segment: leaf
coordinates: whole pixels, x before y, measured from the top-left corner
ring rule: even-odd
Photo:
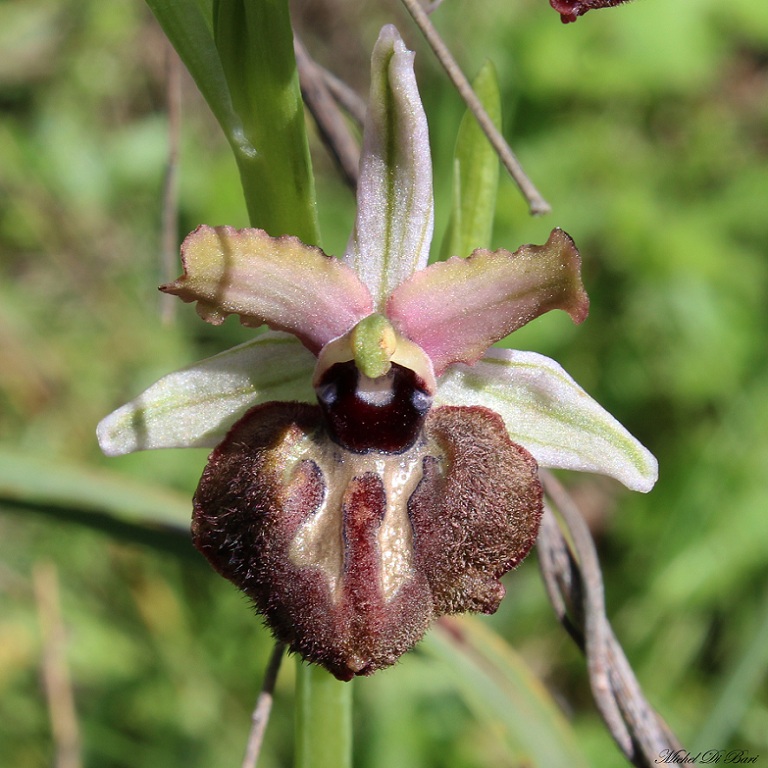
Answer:
[[[572,731],[541,682],[530,671],[521,657],[497,635],[476,618],[469,616],[442,618],[421,643],[419,649],[443,663],[446,675],[455,682],[470,708],[481,722],[496,724],[503,734],[512,754],[524,754],[520,764],[550,768],[580,768],[586,765],[585,758],[580,752]]]
[[[287,3],[283,0],[262,0],[258,2],[235,0],[213,4],[212,18],[205,12],[202,0],[147,0],[148,4],[195,81],[222,128],[232,148],[239,171],[251,225],[268,231],[272,235],[294,234],[308,244],[317,245],[319,240],[313,178],[293,47],[293,39]]]
[[[228,0],[217,2],[213,6],[214,36],[234,108],[241,121],[241,132],[229,136],[239,170],[251,223],[275,236],[293,234],[309,245],[319,245],[314,186],[304,115],[293,46],[293,37],[287,0]]]
[[[197,2],[180,2],[176,0],[146,0],[149,6],[165,33],[187,68],[215,116],[229,138],[241,130],[239,119],[234,111],[230,91],[214,39],[211,19],[204,14],[202,4]]]
[[[189,531],[189,520],[191,516],[191,499],[186,495],[107,471],[58,462],[18,453],[17,449],[0,447],[0,507],[17,512],[38,512],[71,522],[75,522],[110,533],[120,540],[132,540],[185,557],[193,552]]]
[[[467,110],[460,124],[454,155],[453,205],[449,222],[441,247],[441,258],[446,259],[452,256],[468,256],[475,248],[490,248],[499,176],[499,161],[495,151],[471,112]],[[486,61],[473,83],[473,88],[497,128],[501,129],[501,100],[496,72],[492,62]]]

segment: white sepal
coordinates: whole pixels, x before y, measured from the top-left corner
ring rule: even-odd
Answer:
[[[658,467],[655,457],[643,446],[612,416],[594,400],[554,361],[537,353],[503,349],[492,349],[474,365],[455,364],[439,379],[435,405],[482,405],[501,415],[512,439],[527,449],[541,466],[599,473],[614,477],[632,490],[648,492],[657,481]]]
[[[148,449],[194,447],[213,447],[221,441],[231,426],[252,406],[273,400],[314,402],[314,394],[310,381],[316,360],[294,336],[275,332],[266,332],[251,341],[163,377],[137,397],[102,420],[96,429],[99,443],[104,454],[115,456]]]

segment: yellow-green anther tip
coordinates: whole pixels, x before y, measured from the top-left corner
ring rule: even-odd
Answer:
[[[377,378],[387,373],[391,366],[391,359],[397,347],[396,333],[390,322],[382,314],[373,314],[360,321],[351,333],[351,340],[355,363],[357,367],[362,373],[370,378]]]

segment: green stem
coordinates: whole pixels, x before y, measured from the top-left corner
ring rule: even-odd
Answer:
[[[352,684],[339,681],[321,667],[307,664],[297,659],[296,718],[296,755],[295,768],[352,768],[352,730],[351,725],[352,703]]]
[[[274,236],[292,234],[309,244],[320,244],[316,213],[314,182],[305,127],[305,121],[294,52],[289,6],[286,0],[216,0],[213,7],[214,37],[231,95],[233,109],[239,120],[239,125],[231,126],[227,133],[239,170],[251,225],[263,228]]]

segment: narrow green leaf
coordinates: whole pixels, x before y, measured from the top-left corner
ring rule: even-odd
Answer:
[[[83,524],[166,549],[170,539],[185,541],[187,550],[192,551],[189,539],[189,522],[191,514],[191,501],[188,495],[157,487],[111,472],[22,455],[14,448],[0,448],[0,507],[21,512],[32,511]]]
[[[475,248],[490,248],[498,184],[499,161],[495,151],[469,109],[462,119],[458,134],[454,156],[453,206],[450,220],[441,246],[441,258],[445,259],[451,256],[468,256]],[[495,125],[501,129],[501,108],[500,93],[495,68],[489,60],[484,65],[474,82],[473,87]]]
[[[442,618],[418,648],[444,664],[446,676],[454,680],[469,707],[483,723],[495,723],[508,743],[511,754],[519,754],[521,764],[546,768],[581,768],[587,764],[576,743],[573,732],[542,683],[532,673],[518,654],[496,634],[473,616]]]
[[[214,2],[213,11],[215,41],[231,95],[232,103],[241,123],[241,131],[228,134],[237,162],[252,226],[262,228],[274,236],[293,234],[309,245],[320,245],[315,203],[315,190],[293,45],[293,37],[287,0],[227,0]]]
[[[200,0],[147,0],[148,4],[189,71],[220,124],[232,148],[239,171],[251,224],[274,235],[293,234],[308,244],[319,245],[314,184],[293,47],[293,39],[287,0],[230,0],[214,3],[210,16],[206,11],[210,4]]]
[[[234,111],[229,89],[220,57],[215,45],[211,17],[204,12],[203,2],[172,0],[147,0],[148,5],[187,68],[228,138],[240,132],[240,122]]]

